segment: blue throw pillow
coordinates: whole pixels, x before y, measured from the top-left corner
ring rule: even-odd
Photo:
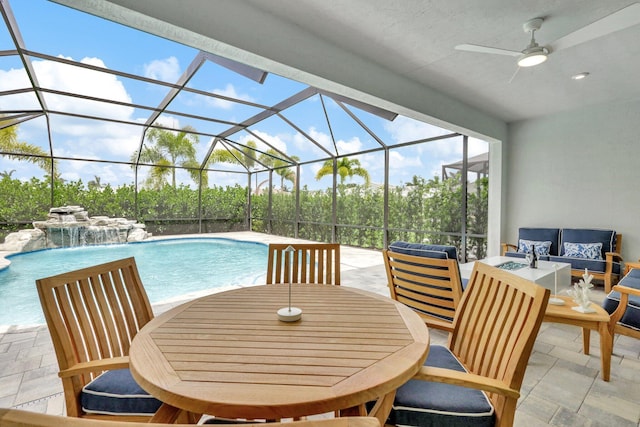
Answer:
[[[590,259],[597,260],[602,260],[602,243],[576,243],[566,242],[563,244],[564,250],[564,256],[569,257]]]
[[[530,253],[533,246],[535,246],[535,251],[538,256],[544,255],[549,255],[552,242],[550,241],[535,241],[531,240],[519,239],[518,249],[517,251],[521,253]]]

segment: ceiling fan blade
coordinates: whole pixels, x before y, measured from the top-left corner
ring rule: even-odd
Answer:
[[[508,82],[510,85],[515,78],[519,71],[521,67],[517,66],[515,71],[511,77]]]
[[[520,56],[523,52],[484,46],[471,44],[463,44],[455,46],[456,50],[468,51],[472,52],[483,53],[496,54],[512,56]]]
[[[551,50],[555,51],[567,48],[610,34],[627,28],[635,25],[640,24],[640,3],[634,3],[614,13],[581,28],[557,40],[550,45]]]

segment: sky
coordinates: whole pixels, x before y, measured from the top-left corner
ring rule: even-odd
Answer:
[[[175,83],[197,55],[196,49],[154,36],[44,0],[9,0],[10,5],[27,49],[51,56],[171,83]],[[212,62],[205,62],[186,86],[202,91],[237,98],[257,106],[247,105],[209,97],[193,92],[179,94],[155,122],[180,128],[188,125],[207,135],[200,135],[197,150],[198,161],[204,158],[215,135],[229,128],[229,124],[212,123],[170,113],[175,112],[213,117],[230,122],[241,122],[261,111],[260,106],[272,106],[307,87],[303,84],[270,73],[264,83],[259,84]],[[379,147],[378,143],[329,98],[316,95],[283,112],[285,117],[296,125],[297,129],[275,116],[250,127],[251,133],[240,132],[229,139],[241,143],[260,138],[289,155],[304,161],[329,157],[326,151],[347,154]],[[143,126],[83,119],[59,114],[50,114],[53,154],[64,157],[118,161],[128,161],[141,143]],[[65,90],[97,98],[106,98],[142,106],[158,106],[168,93],[168,87],[133,80],[126,77],[79,68],[41,58],[31,57],[37,80],[42,88]],[[458,138],[390,150],[390,183],[397,186],[410,181],[414,175],[430,178],[441,175],[441,165],[462,160],[462,139]],[[450,131],[402,116],[390,121],[349,106],[351,111],[386,144],[392,145],[450,133]],[[45,100],[50,110],[109,117],[114,120],[144,124],[151,112],[146,109],[71,98],[46,92]],[[113,186],[134,183],[134,171],[129,165],[61,160],[58,165],[62,178],[69,180],[81,179],[85,183],[97,177]],[[29,79],[18,56],[0,56],[0,93],[30,87]],[[50,150],[45,117],[20,124],[17,139]],[[23,110],[38,110],[39,106],[33,93],[9,94],[0,96],[0,114]],[[42,177],[44,172],[36,166],[0,157],[0,172],[14,171],[11,177],[26,180],[33,176]],[[209,184],[223,185],[246,184],[246,179],[235,165],[215,164],[214,168],[224,170],[210,175]],[[368,172],[373,183],[383,183],[383,152],[355,156]],[[329,176],[317,181],[314,176],[323,162],[302,166],[301,184],[313,188],[326,188],[332,184]],[[16,49],[4,25],[0,22],[0,51]],[[488,143],[470,138],[469,157],[488,151]],[[180,172],[177,179],[188,186],[193,184],[186,172]],[[322,148],[310,143],[308,136],[318,142]],[[268,148],[258,139],[258,148],[264,150]],[[331,124],[327,124],[323,104]],[[361,183],[361,179],[355,177],[352,182]]]

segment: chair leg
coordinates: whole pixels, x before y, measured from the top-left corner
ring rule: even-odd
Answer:
[[[154,415],[149,422],[152,423],[160,423],[171,424],[175,423],[179,418],[184,417],[184,411],[180,409],[167,404],[163,403],[158,410]]]

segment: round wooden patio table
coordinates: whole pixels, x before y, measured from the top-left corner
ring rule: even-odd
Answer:
[[[356,407],[363,408],[364,403],[383,397],[377,416],[383,424],[391,408],[396,389],[411,378],[423,364],[429,350],[429,332],[423,321],[409,308],[381,295],[342,286],[294,284],[292,288],[292,306],[302,308],[302,319],[296,322],[278,321],[277,310],[288,306],[288,285],[252,286],[210,295],[188,302],[153,319],[134,338],[130,352],[130,365],[133,376],[144,389],[164,403],[156,419],[166,419],[174,408],[197,414],[208,414],[226,418],[275,419],[298,417]]]

